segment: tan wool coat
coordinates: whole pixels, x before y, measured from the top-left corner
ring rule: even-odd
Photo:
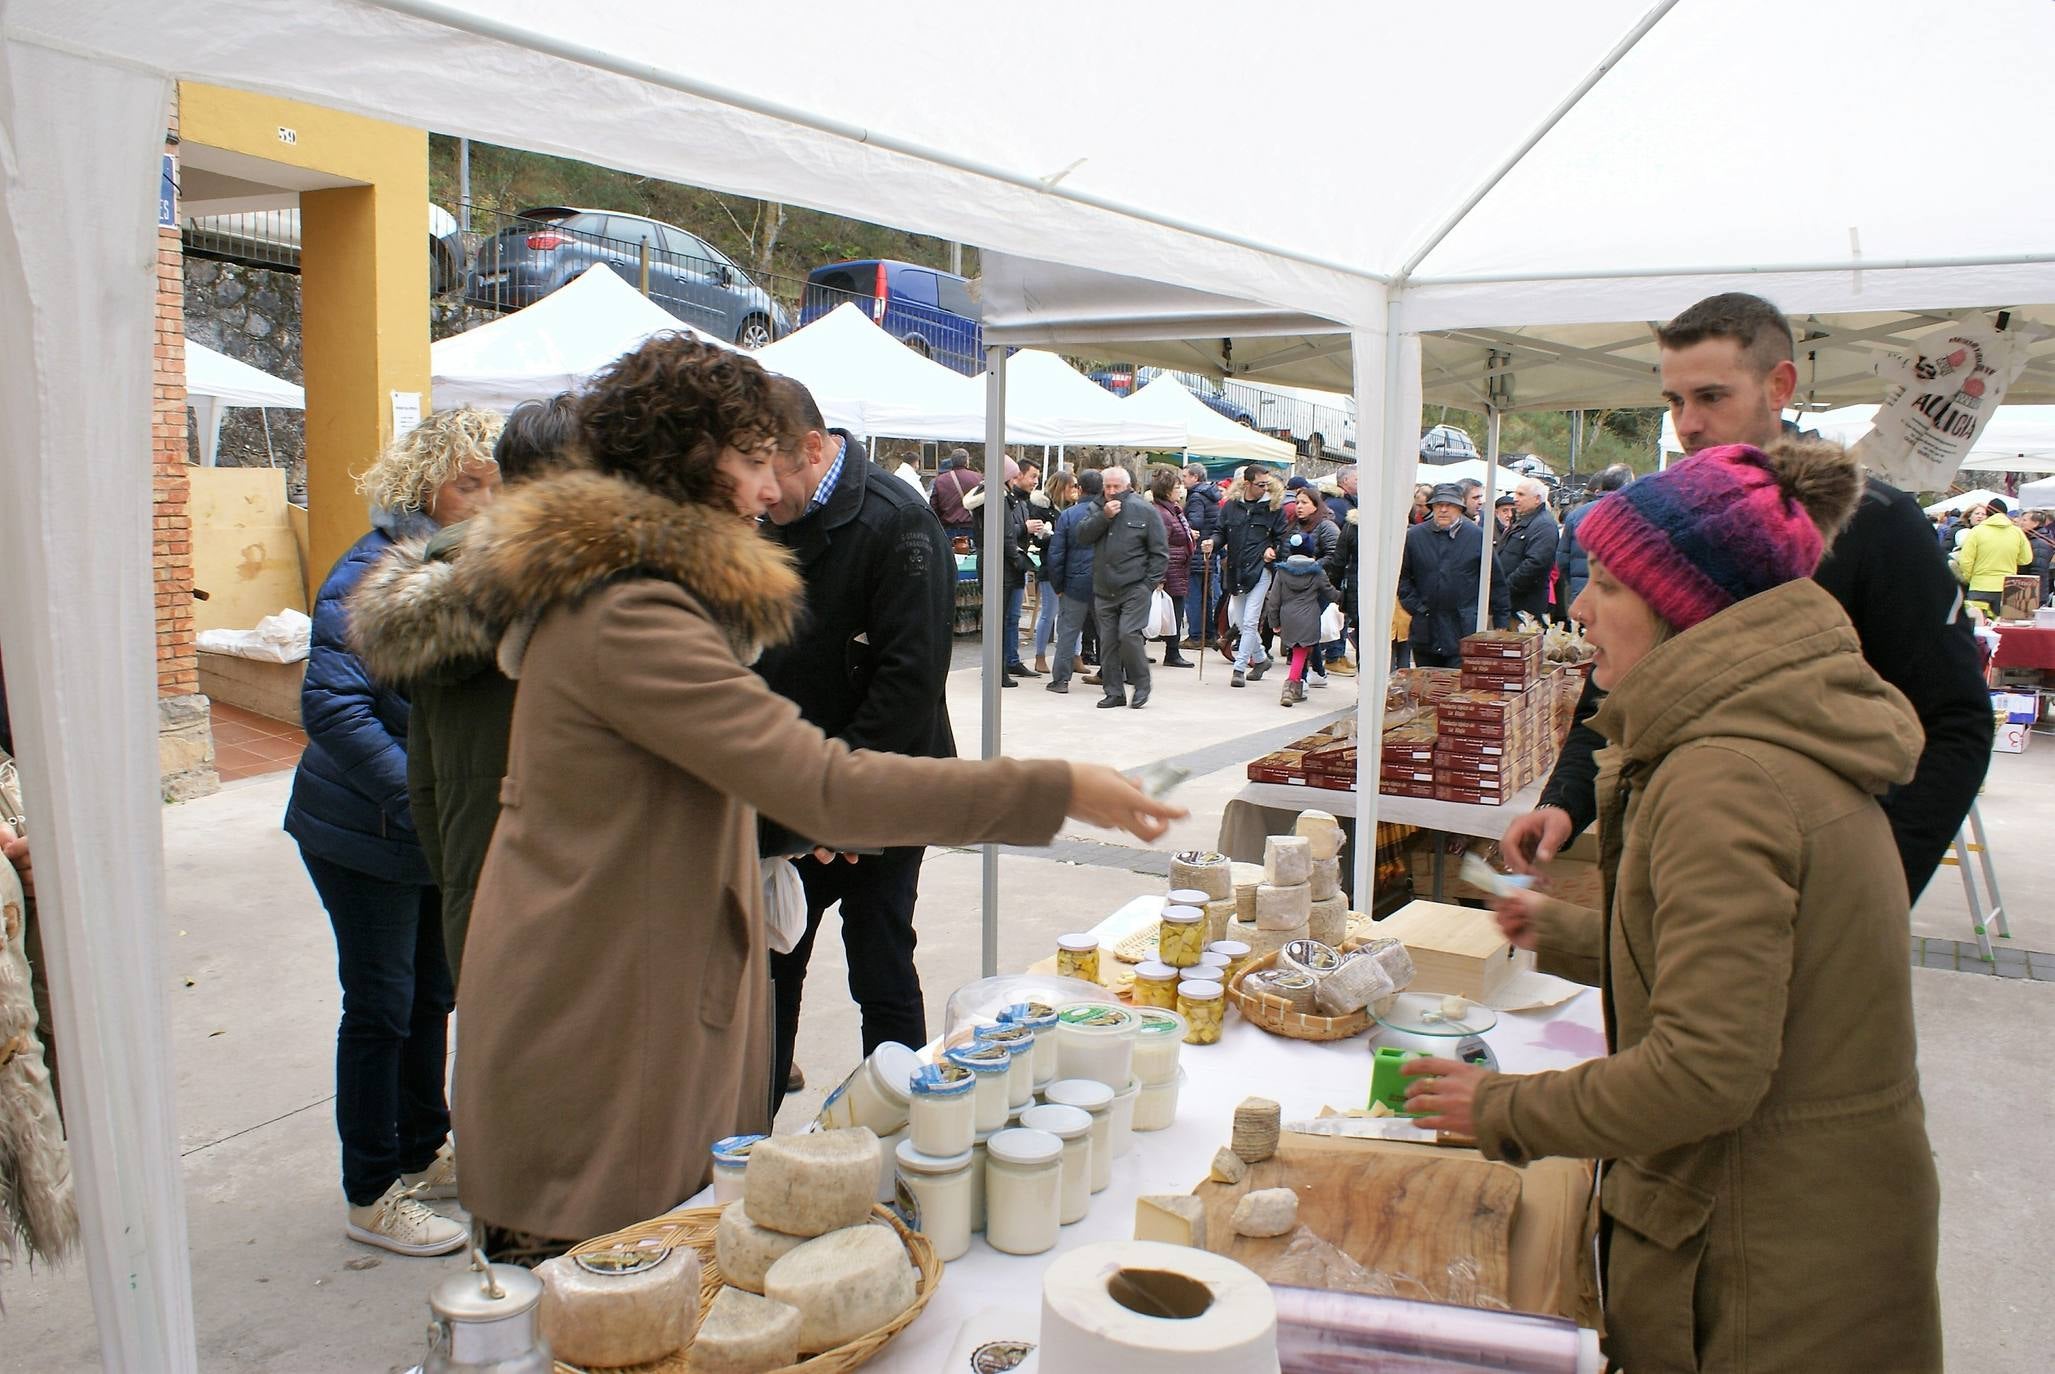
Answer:
[[[1827,593],[1807,579],[1755,596],[1660,644],[1626,674],[1593,722],[1611,744],[1600,756],[1599,827],[1606,911],[1547,903],[1539,921],[1541,966],[1603,990],[1611,1055],[1564,1072],[1487,1077],[1475,1101],[1480,1148],[1511,1163],[1554,1154],[1602,1159],[1609,1355],[1632,1374],[1939,1371],[1938,1190],[1915,1069],[1905,878],[1875,794],[1911,775],[1923,738],[1909,703],[1866,665],[1850,623]]]
[[[486,618],[512,625],[499,657],[518,684],[501,812],[474,904],[460,997],[453,1124],[462,1149],[461,1201],[479,1219],[514,1230],[578,1240],[669,1210],[705,1184],[710,1144],[728,1134],[769,1129],[771,1016],[756,820],[760,811],[810,839],[846,848],[985,842],[1047,843],[1070,801],[1067,764],[918,759],[858,752],[825,738],[746,666],[758,649],[793,632],[801,586],[786,554],[732,514],[674,503],[626,481],[583,472],[544,480],[503,496],[470,533],[458,574]]]

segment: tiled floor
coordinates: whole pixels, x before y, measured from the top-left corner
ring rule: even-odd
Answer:
[[[294,768],[307,741],[303,732],[294,725],[218,701],[211,706],[217,774],[226,783]]]

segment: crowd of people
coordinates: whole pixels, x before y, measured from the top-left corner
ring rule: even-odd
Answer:
[[[2050,595],[2051,559],[2055,559],[2055,512],[2044,510],[2020,510],[2015,515],[2004,498],[1995,497],[1958,511],[1945,511],[1935,517],[1936,534],[1958,581],[1965,587],[1967,600],[1983,605],[1990,619],[1997,620],[2007,577],[2026,576],[2036,579],[2034,605],[2044,604]]]

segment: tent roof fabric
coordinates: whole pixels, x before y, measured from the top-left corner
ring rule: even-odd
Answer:
[[[819,319],[757,352],[757,360],[771,371],[793,378],[807,387],[830,424],[862,435],[963,442],[981,440],[984,434],[984,410],[981,391],[974,396],[960,385],[970,380],[920,355],[884,331],[854,304],[846,302]]]
[[[725,349],[731,346],[676,319],[603,265],[594,265],[561,289],[522,309],[431,345],[432,400],[441,409],[465,404],[506,411],[526,400],[547,398],[574,388],[656,334],[678,331]]]
[[[2005,497],[2004,493],[1980,488],[1953,496],[1923,507],[1927,514],[1934,515],[1946,511],[1961,511],[1995,498],[2007,500],[2008,506],[2012,505],[2012,498]]]
[[[289,409],[305,409],[303,388],[188,339],[185,345],[186,390],[190,399],[212,398],[223,405]]]
[[[1259,461],[1290,466],[1297,455],[1294,446],[1226,418],[1200,400],[1177,379],[1166,374],[1154,378],[1129,397],[1116,403],[1137,419],[1150,418],[1176,429],[1182,441],[1167,446],[1184,448],[1195,456]]]
[[[1188,431],[1186,423],[1134,408],[1053,354],[1038,350],[1021,350],[1008,358],[1005,374],[1005,403],[1008,442],[1053,445],[1088,444],[1171,450],[1184,448]],[[982,375],[957,379],[967,395],[975,395],[980,416],[984,413],[987,379]]]

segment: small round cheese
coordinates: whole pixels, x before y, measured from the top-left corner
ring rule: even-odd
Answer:
[[[593,1272],[568,1255],[552,1258],[534,1269],[543,1289],[539,1314],[542,1331],[558,1358],[579,1365],[615,1367],[652,1362],[673,1354],[691,1340],[699,1300],[700,1266],[698,1254],[689,1247],[677,1247],[651,1268],[630,1272]]]
[[[882,1166],[879,1139],[868,1128],[858,1127],[796,1135],[772,1135],[754,1145],[745,1171],[745,1197],[749,1217],[756,1225],[806,1239],[865,1222],[876,1200]]]
[[[791,1306],[730,1287],[722,1289],[709,1309],[690,1348],[690,1368],[697,1374],[765,1374],[797,1363],[800,1350],[801,1314]]]
[[[1237,1234],[1250,1237],[1272,1237],[1284,1235],[1295,1226],[1298,1201],[1296,1193],[1290,1188],[1274,1188],[1254,1191],[1244,1195],[1237,1203],[1230,1223]]]
[[[884,1326],[912,1306],[917,1294],[915,1275],[903,1244],[895,1234],[881,1226],[863,1225],[832,1232],[802,1245],[774,1263],[765,1279],[765,1296],[796,1308],[801,1314],[800,1350],[817,1354]]]
[[[716,1262],[726,1283],[753,1293],[762,1293],[764,1277],[773,1263],[805,1242],[805,1238],[789,1235],[756,1225],[747,1214],[744,1200],[727,1205],[716,1226]]]

